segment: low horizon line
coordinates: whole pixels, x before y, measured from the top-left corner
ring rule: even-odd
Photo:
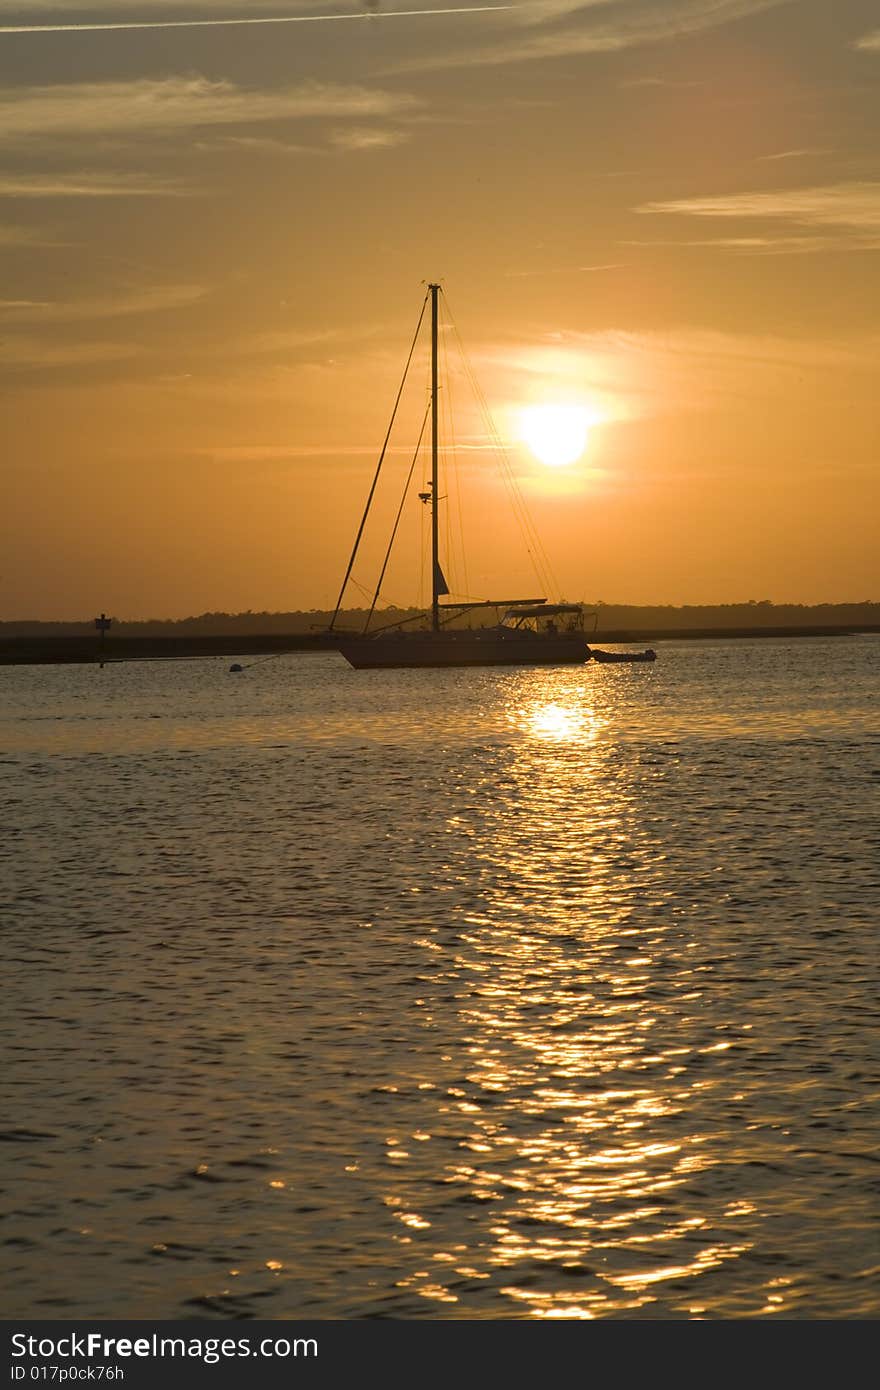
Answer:
[[[335,606],[330,602],[324,607],[277,609],[206,610],[181,616],[121,617],[112,613],[72,618],[46,618],[30,617],[0,618],[0,626],[29,624],[76,625],[93,626],[97,617],[108,617],[112,623],[121,625],[142,624],[179,624],[213,618],[243,619],[276,618],[332,614]],[[830,608],[869,608],[880,607],[879,599],[822,600],[814,602],[763,599],[729,600],[718,602],[625,602],[596,599],[569,600],[590,609],[685,610],[702,609],[774,609],[797,608],[806,610]],[[389,604],[380,610],[386,613],[414,613],[426,611],[431,605],[413,603],[406,605]],[[368,611],[369,604],[340,608],[339,613],[362,613]]]

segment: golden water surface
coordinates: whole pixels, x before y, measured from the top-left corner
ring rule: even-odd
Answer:
[[[655,667],[354,673],[335,654],[283,658],[229,675],[228,660],[0,670],[3,923],[6,963],[1,1147],[13,1200],[2,1231],[5,1316],[514,1318],[872,1316],[878,1313],[877,1130],[871,1086],[877,1075],[877,642],[856,638],[840,641],[664,644]]]

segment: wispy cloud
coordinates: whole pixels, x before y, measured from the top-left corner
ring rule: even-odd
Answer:
[[[636,210],[641,213],[670,214],[709,218],[758,218],[793,222],[805,226],[841,226],[880,232],[880,182],[843,182],[838,184],[795,189],[752,192],[689,198],[645,203]]]
[[[337,353],[343,356],[350,354],[353,346],[357,344],[359,349],[355,356],[358,361],[362,360],[361,345],[381,334],[383,326],[377,323],[363,325],[356,329],[350,326],[315,329],[296,329],[286,328],[272,329],[246,336],[236,342],[236,347],[246,355],[267,353],[273,355],[287,357],[330,345],[335,357]]]
[[[376,458],[376,445],[374,441],[360,445],[309,445],[271,444],[259,445],[208,445],[196,450],[197,456],[210,458],[217,461],[236,463],[281,462],[306,458],[360,458],[365,457]],[[414,442],[390,443],[386,451],[387,455],[411,457],[414,447]]]
[[[876,51],[880,52],[880,30],[876,30],[856,40],[853,46],[857,49],[865,51]]]
[[[758,161],[769,162],[826,155],[832,152],[829,147],[806,147],[775,152],[757,156]]]
[[[172,196],[183,196],[188,190],[176,181],[151,175],[120,172],[81,171],[79,172],[31,174],[0,174],[0,197],[21,198]]]
[[[316,153],[316,147],[302,143],[266,136],[221,135],[209,140],[195,142],[194,148],[205,151],[243,150],[258,154],[289,156]]]
[[[644,77],[624,80],[620,85],[623,89],[642,89],[646,88],[677,89],[703,87],[707,85],[705,79],[680,80],[646,76]]]
[[[478,47],[472,45],[453,54],[443,54],[401,65],[404,70],[411,70],[475,64],[493,65],[596,53],[606,53],[665,42],[717,27],[787,3],[793,0],[557,0],[541,3],[524,4],[514,12],[518,30],[501,41]]]
[[[313,330],[277,329],[251,335],[238,344],[246,352],[268,353],[273,354],[298,352],[305,348],[310,348],[340,339],[340,330],[331,329]]]
[[[65,323],[152,313],[186,307],[203,298],[208,290],[198,285],[172,285],[123,290],[115,295],[89,299],[50,301],[0,300],[0,322],[17,323],[52,322]]]
[[[868,389],[876,368],[880,339],[875,333],[845,339],[797,339],[775,334],[733,333],[685,328],[666,332],[609,331],[588,333],[568,332],[549,334],[529,346],[485,344],[470,355],[490,389],[498,381],[515,401],[535,399],[566,389],[570,398],[589,401],[607,421],[708,412],[719,406],[740,408],[744,401],[777,396],[780,389],[812,376],[828,384],[828,373],[840,371],[842,380],[858,378],[861,391]]]
[[[339,149],[355,151],[369,150],[395,146],[407,141],[409,137],[407,133],[399,130],[387,130],[375,128],[358,127],[334,131],[329,137],[329,142]]]
[[[416,104],[414,97],[358,86],[309,82],[293,87],[252,90],[196,75],[117,82],[79,83],[0,89],[0,132],[8,144],[40,137],[65,137],[112,132],[114,136],[141,133],[179,133],[182,129],[215,125],[242,125],[263,122],[321,118],[366,119],[395,115],[412,109]]]
[[[624,263],[620,262],[567,266],[548,266],[530,269],[506,271],[507,278],[522,278],[540,276],[563,275],[575,275],[584,273],[601,272],[624,268]]]
[[[746,256],[774,256],[794,254],[807,254],[880,249],[880,237],[866,236],[855,237],[851,234],[842,236],[823,235],[803,236],[775,235],[707,238],[697,239],[634,239],[623,241],[622,245],[640,247],[679,248],[722,250]]]
[[[16,338],[0,341],[0,364],[29,371],[47,369],[85,366],[124,360],[137,356],[141,350],[138,344],[130,343],[96,342],[77,342],[61,343],[57,341],[34,338]]]

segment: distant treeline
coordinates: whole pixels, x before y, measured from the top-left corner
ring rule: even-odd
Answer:
[[[586,605],[588,630],[593,629],[593,613],[597,631],[683,631],[690,630],[818,627],[859,629],[880,627],[880,602],[805,605],[777,604],[766,600],[722,605],[640,606],[598,603]],[[111,634],[121,637],[176,637],[303,634],[325,631],[333,613],[314,610],[306,612],[212,612],[177,620],[163,619],[129,621],[112,616]],[[93,619],[81,622],[52,622],[29,620],[0,622],[0,638],[65,636],[72,637],[95,632]],[[388,609],[374,615],[372,628],[418,616],[418,609]],[[336,629],[362,630],[367,610],[355,609],[339,613]],[[466,621],[495,621],[494,610],[476,610]]]

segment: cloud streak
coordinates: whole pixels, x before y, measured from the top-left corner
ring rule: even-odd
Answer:
[[[609,53],[671,41],[727,24],[788,3],[792,0],[561,0],[557,3],[518,6],[519,32],[501,42],[402,64],[398,70],[413,71],[470,65],[491,65],[592,54]]]
[[[866,390],[875,375],[880,336],[872,332],[847,339],[796,339],[770,333],[740,333],[686,328],[668,331],[628,331],[568,332],[550,335],[528,347],[485,344],[471,355],[484,381],[503,381],[513,400],[540,397],[547,388],[569,387],[573,396],[584,391],[608,421],[672,415],[702,413],[750,398],[776,396],[780,387],[809,374],[821,379],[831,372],[859,378]]]
[[[245,89],[227,81],[213,81],[198,75],[116,82],[74,83],[35,87],[0,89],[0,128],[7,143],[48,137],[57,139],[72,135],[93,135],[110,131],[116,136],[139,132],[178,133],[181,129],[197,126],[230,125],[313,118],[367,119],[399,114],[415,107],[415,98],[362,87],[311,82],[288,88],[256,90]]]
[[[759,162],[769,162],[811,157],[825,156],[833,152],[827,147],[806,147],[780,151],[757,156]]]
[[[82,171],[78,172],[31,174],[0,174],[0,197],[21,198],[96,197],[184,196],[188,190],[175,181],[144,174],[119,172]]]
[[[845,182],[837,184],[788,190],[765,191],[651,202],[642,205],[636,210],[641,213],[674,214],[694,217],[725,218],[760,218],[793,222],[805,226],[849,227],[880,232],[880,182]]]
[[[54,23],[32,25],[0,25],[0,35],[76,33],[213,27],[282,25],[403,18],[469,15],[514,9],[515,5],[501,4],[414,10],[380,11],[365,11],[350,13],[286,15],[282,16],[213,17],[205,19]]]
[[[746,256],[772,256],[880,249],[880,237],[846,235],[833,236],[825,235],[801,236],[777,235],[705,238],[701,239],[628,240],[621,243],[626,246],[668,248],[692,248],[728,251]]]
[[[18,338],[0,341],[0,363],[8,367],[27,371],[86,366],[121,361],[138,356],[142,350],[137,344],[104,342],[84,342],[62,343],[31,338]]]
[[[360,127],[334,131],[329,138],[330,144],[336,148],[348,151],[362,151],[393,147],[405,142],[410,138],[406,132]]]
[[[98,298],[66,301],[44,301],[0,300],[0,321],[8,323],[37,323],[42,322],[69,323],[165,311],[189,306],[204,297],[207,291],[202,285],[171,285],[121,291],[115,295]]]

